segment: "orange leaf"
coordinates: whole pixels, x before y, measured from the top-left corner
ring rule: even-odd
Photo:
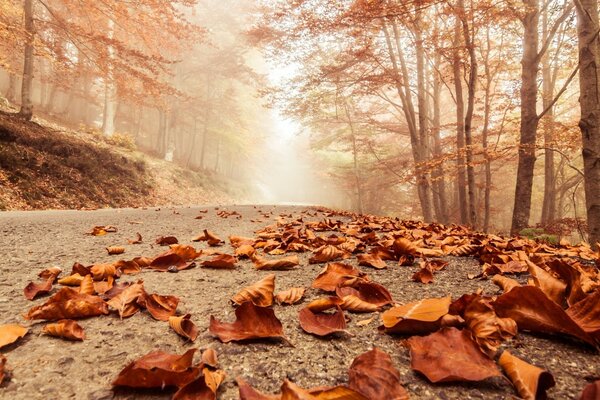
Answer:
[[[20,338],[24,337],[27,333],[28,329],[19,325],[13,324],[7,324],[3,325],[0,325],[0,348],[15,342]]]
[[[600,399],[600,380],[596,380],[596,381],[586,385],[580,396],[579,400],[595,400]],[[1,378],[0,381],[1,383]]]
[[[250,301],[256,305],[262,307],[267,307],[273,304],[273,293],[275,286],[275,274],[270,274],[257,282],[244,288],[239,292],[233,296],[232,301],[236,304],[241,304],[247,301]]]
[[[332,245],[325,245],[316,250],[313,256],[308,259],[310,264],[330,262],[331,261],[342,258],[347,254],[343,251]]]
[[[255,251],[254,247],[249,244],[243,244],[235,249],[235,255],[241,258],[243,257],[248,258],[252,258],[256,250]]]
[[[197,378],[200,374],[199,368],[192,366],[193,358],[194,354],[197,349],[190,349],[181,356],[158,351],[152,352],[131,363],[120,372],[118,376],[112,384],[114,386],[124,386],[136,388],[163,388],[167,386],[183,386]]]
[[[43,327],[42,332],[48,335],[75,341],[83,341],[85,338],[85,334],[83,328],[76,322],[72,320],[63,319],[65,320],[59,320],[58,322],[49,324]]]
[[[448,313],[451,302],[450,296],[443,298],[438,298],[424,299],[416,302],[394,307],[386,311],[382,314],[383,326],[386,332],[404,334],[421,334],[433,332],[439,329],[443,317]]]
[[[233,323],[224,323],[217,320],[211,315],[209,329],[210,333],[216,335],[222,342],[239,341],[251,339],[272,338],[281,338],[285,339],[283,335],[283,327],[280,321],[276,317],[273,310],[269,308],[256,306],[251,302],[245,302],[238,307],[235,311],[236,319]]]
[[[376,254],[372,254],[358,254],[357,256],[358,264],[362,266],[369,266],[378,269],[382,269],[387,267],[387,264]]]
[[[205,241],[207,242],[209,246],[219,246],[224,243],[223,242],[220,238],[213,233],[205,229],[203,232],[203,235],[200,235],[192,239],[192,241]]]
[[[162,321],[168,321],[170,317],[174,315],[179,302],[179,298],[175,296],[165,295],[165,296],[154,294],[148,295],[143,289],[141,294],[137,299],[137,304],[147,309],[154,319]]]
[[[503,289],[504,292],[507,292],[513,289],[513,288],[521,286],[519,282],[514,279],[502,276],[502,275],[497,274],[492,277],[492,282],[498,286]]]
[[[411,360],[411,368],[421,373],[432,383],[466,381],[480,381],[490,377],[502,376],[494,362],[481,352],[478,346],[472,339],[469,330],[459,330],[455,328],[443,328],[442,330],[424,337],[416,336],[409,338],[406,342],[410,350]]]
[[[548,372],[532,365],[514,356],[505,350],[500,357],[498,363],[508,376],[515,387],[520,397],[527,400],[545,399],[547,390],[556,385],[553,376]]]
[[[27,320],[35,319],[54,320],[83,318],[101,315],[108,314],[108,306],[100,297],[96,296],[81,294],[77,290],[65,287],[61,289],[55,294],[44,304],[31,308],[25,316]]]
[[[426,284],[433,282],[433,275],[432,271],[428,268],[424,267],[415,273],[414,273],[411,279],[416,282],[418,282]]]
[[[362,354],[355,358],[349,370],[349,387],[361,393],[368,399],[385,399],[408,400],[408,394],[402,386],[400,382],[400,374],[393,364],[391,357],[386,353],[377,348]]]
[[[35,299],[38,295],[47,294],[52,290],[53,284],[55,277],[49,277],[45,281],[41,283],[37,283],[31,282],[24,288],[24,294],[26,299],[31,300]]]
[[[128,243],[131,244],[141,244],[142,242],[142,237],[140,233],[136,233],[136,239],[127,239]]]
[[[192,341],[195,341],[198,335],[198,329],[195,324],[191,320],[191,314],[187,314],[183,316],[173,316],[169,317],[168,321],[171,328],[178,334],[183,337]]]
[[[268,260],[262,257],[255,255],[252,258],[255,268],[259,270],[288,270],[293,268],[300,263],[298,256],[294,255],[281,258]]]
[[[124,288],[121,292],[113,294],[113,296],[107,303],[110,307],[118,312],[121,318],[126,318],[131,316],[141,309],[137,304],[137,300],[144,292],[143,280],[136,283]]]
[[[176,237],[172,236],[161,236],[155,240],[155,243],[161,246],[171,245],[176,244],[178,243],[178,239]]]
[[[336,289],[336,293],[341,299],[349,295],[353,295],[366,302],[371,303],[379,307],[384,306],[393,302],[392,296],[386,288],[377,283],[360,279],[352,281],[347,281],[341,286]]]
[[[201,265],[206,268],[225,269],[234,269],[237,261],[235,257],[227,254],[218,254],[211,259],[203,261]]]
[[[367,278],[362,272],[353,266],[341,263],[330,263],[323,269],[312,283],[312,287],[332,292],[336,290],[337,287],[342,285],[349,280],[354,280],[359,277]]]
[[[326,336],[334,333],[345,332],[346,327],[346,323],[343,311],[337,305],[334,314],[322,312],[315,312],[306,307],[299,311],[299,320],[301,328],[306,332],[319,336]]]
[[[294,287],[287,290],[282,291],[276,294],[275,298],[278,304],[288,304],[292,305],[300,301],[304,294],[306,288],[300,287]]]
[[[125,248],[120,246],[110,246],[106,248],[108,255],[116,255],[121,254],[125,252]]]

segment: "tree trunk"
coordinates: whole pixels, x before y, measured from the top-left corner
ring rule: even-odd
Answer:
[[[491,206],[490,200],[492,180],[490,155],[489,154],[488,141],[491,107],[491,87],[493,78],[492,73],[490,70],[489,59],[491,49],[490,34],[489,26],[486,32],[486,39],[487,47],[483,57],[485,80],[484,107],[484,118],[482,132],[482,143],[485,162],[485,181],[484,204],[484,212],[483,231],[487,233],[489,230]]]
[[[353,157],[353,169],[356,189],[357,211],[361,215],[363,212],[363,200],[361,180],[360,175],[360,171],[358,165],[358,156],[356,135],[350,112],[349,113],[348,105],[344,101],[344,106],[348,124],[350,129],[351,134]]]
[[[461,25],[460,20],[457,16],[455,24],[453,59],[453,71],[456,101],[456,106],[457,158],[457,176],[458,204],[460,211],[460,224],[469,224],[468,204],[466,188],[465,161],[464,152],[465,154],[465,130],[464,105],[462,83],[461,63],[459,50],[461,33]]]
[[[458,0],[458,7],[462,24],[464,40],[469,56],[469,71],[467,108],[465,116],[464,132],[465,136],[467,171],[469,208],[469,216],[470,222],[473,227],[477,227],[477,213],[476,188],[473,153],[472,132],[472,122],[474,110],[475,97],[477,82],[478,67],[474,44],[471,35],[467,17],[465,13],[464,0]]]
[[[14,73],[10,72],[9,73],[9,84],[8,89],[6,93],[6,97],[9,102],[14,104],[17,98],[16,93],[17,81],[17,77]]]
[[[27,36],[25,46],[24,56],[23,77],[21,93],[21,107],[19,113],[19,115],[27,120],[31,120],[33,112],[32,96],[32,92],[34,53],[34,38],[35,34],[34,23],[34,19],[33,0],[24,0],[24,17],[25,31]]]
[[[586,203],[588,231],[589,235],[588,241],[595,247],[600,240],[600,85],[598,81],[600,74],[600,51],[598,7],[598,0],[575,0],[578,22],[577,26],[579,47],[579,67],[581,118],[579,124],[582,136],[582,152],[584,167],[584,183]]]
[[[104,106],[102,130],[104,135],[109,137],[113,135],[115,131],[116,101],[116,86],[114,80],[114,66],[111,62],[111,60],[114,56],[114,47],[109,44],[107,48],[108,58],[108,70],[105,79],[105,91]],[[110,18],[108,19],[107,38],[112,39],[114,35],[114,21]]]
[[[522,66],[521,101],[521,112],[520,139],[518,155],[518,163],[512,221],[511,234],[515,235],[528,226],[530,215],[534,170],[536,158],[535,151],[536,132],[539,121],[536,108],[537,102],[537,78],[539,65],[538,50],[539,0],[525,0],[524,3],[527,7],[528,13],[523,19],[524,30]]]
[[[157,143],[156,149],[160,157],[162,158],[166,155],[167,149],[167,141],[168,123],[168,119],[167,111],[159,110],[159,127]]]

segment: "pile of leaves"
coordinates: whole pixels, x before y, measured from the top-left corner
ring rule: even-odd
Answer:
[[[230,306],[235,308],[235,320],[229,323],[210,316],[209,332],[220,342],[242,342],[260,340],[288,342],[276,308],[301,302],[306,290],[317,291],[322,295],[299,309],[297,323],[306,334],[321,337],[346,336],[347,313],[381,312],[381,325],[372,332],[393,335],[409,350],[412,368],[433,384],[453,382],[477,382],[492,378],[511,381],[518,396],[529,399],[543,398],[556,381],[550,372],[515,356],[505,349],[505,343],[525,331],[570,338],[573,342],[596,349],[600,348],[600,282],[598,254],[585,244],[575,246],[565,242],[555,246],[517,237],[506,238],[475,232],[463,226],[448,226],[318,209],[304,211],[300,217],[281,214],[273,224],[256,231],[254,237],[229,236],[233,254],[219,251],[226,241],[207,229],[191,241],[206,243],[207,247],[199,250],[171,236],[157,238],[156,244],[170,247],[157,255],[88,266],[75,263],[69,275],[60,278],[62,271],[54,266],[39,273],[39,282],[31,282],[23,291],[29,300],[52,293],[44,303],[32,307],[25,315],[25,319],[52,321],[43,327],[43,333],[69,340],[85,340],[85,333],[75,320],[115,313],[123,320],[145,310],[154,319],[167,322],[185,340],[194,341],[199,333],[189,314],[177,315],[178,296],[147,293],[143,280],[120,282],[121,276],[138,274],[145,270],[176,273],[197,267],[235,270],[248,258],[256,270],[279,271],[301,268],[298,253],[309,253],[308,263],[323,264],[323,269],[313,279],[311,287],[290,287],[276,292],[276,274],[269,272],[257,282],[240,289],[230,300]],[[175,399],[192,398],[213,399],[217,397],[219,385],[226,379],[225,372],[218,368],[215,351],[205,350],[199,362],[194,362],[194,348],[180,356],[156,351],[126,365],[112,385],[136,388],[176,388]],[[265,395],[252,388],[243,377],[236,377],[241,399],[388,399],[406,399],[408,394],[401,384],[400,376],[389,355],[378,349],[372,349],[355,358],[348,370],[348,384],[331,387],[301,388],[287,380],[282,383],[280,395]],[[353,258],[359,266],[381,270],[416,265],[420,268],[411,279],[424,284],[432,283],[436,273],[448,265],[447,257],[474,257],[481,263],[481,272],[467,279],[490,279],[502,289],[501,295],[489,296],[480,292],[466,293],[459,297],[424,298],[398,305],[384,286],[372,280],[366,271],[349,264]],[[28,328],[14,325],[0,326],[0,347],[12,343],[27,334]],[[593,398],[600,387],[600,381],[586,387],[583,398]],[[92,229],[91,235],[104,235],[116,231],[115,227],[99,226]],[[4,377],[6,357],[0,358],[0,383]],[[143,237],[139,234],[128,243],[141,243]],[[222,218],[242,215],[220,212]],[[325,218],[308,221],[324,212]],[[63,287],[53,292],[56,282]],[[368,325],[372,319],[359,322]]]

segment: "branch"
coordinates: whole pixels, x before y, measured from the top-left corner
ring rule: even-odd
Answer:
[[[568,78],[565,82],[561,89],[553,99],[549,105],[537,116],[538,120],[542,118],[546,113],[550,111],[555,104],[566,90],[573,79],[577,73],[579,69],[579,62],[578,64],[574,69]]]
[[[565,9],[562,15],[555,21],[553,27],[548,31],[548,35],[545,39],[545,41],[542,47],[535,58],[539,61],[543,57],[554,37],[554,36],[562,24],[571,14],[573,12],[574,6],[573,4],[569,4]]]

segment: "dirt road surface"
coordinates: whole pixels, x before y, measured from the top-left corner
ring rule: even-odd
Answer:
[[[153,257],[166,249],[153,243],[158,236],[174,235],[184,244],[192,244],[191,238],[208,229],[225,239],[230,235],[253,236],[254,231],[273,222],[280,213],[299,215],[301,207],[245,206],[219,208],[239,212],[243,218],[220,218],[212,207],[80,211],[0,212],[0,324],[17,323],[30,327],[30,332],[24,339],[2,350],[12,377],[0,390],[0,399],[169,399],[173,392],[112,390],[111,383],[128,363],[156,349],[179,354],[190,348],[215,348],[227,377],[219,392],[219,399],[238,399],[235,377],[243,377],[258,389],[267,393],[276,393],[284,379],[289,379],[306,388],[347,382],[347,371],[354,357],[376,346],[390,354],[411,397],[419,399],[492,399],[511,398],[515,395],[511,385],[500,379],[474,384],[433,385],[411,370],[408,350],[401,345],[402,338],[378,333],[379,316],[375,314],[349,314],[348,335],[322,339],[304,333],[299,326],[297,316],[302,304],[324,295],[315,289],[307,289],[304,303],[291,306],[274,306],[275,313],[282,322],[285,334],[294,347],[282,342],[222,343],[208,332],[209,315],[228,322],[234,321],[234,310],[229,300],[239,289],[260,279],[270,272],[256,270],[250,261],[240,261],[236,270],[217,270],[198,267],[172,274],[144,270],[140,275],[120,277],[122,281],[143,279],[148,292],[179,296],[178,314],[190,313],[201,333],[194,343],[186,342],[172,331],[166,322],[156,321],[144,312],[123,320],[114,314],[79,321],[86,331],[86,341],[69,342],[40,334],[43,324],[25,321],[22,315],[34,305],[43,303],[47,297],[29,301],[24,298],[23,289],[44,268],[59,265],[67,275],[75,261],[87,265],[142,256]],[[593,350],[578,343],[520,333],[506,348],[536,365],[547,369],[554,374],[558,385],[548,393],[555,399],[576,399],[589,379],[600,376],[600,357]],[[360,266],[375,281],[385,285],[397,303],[406,303],[428,297],[459,296],[482,288],[489,296],[500,292],[490,281],[469,280],[466,275],[479,273],[478,261],[468,258],[449,258],[450,266],[436,274],[433,284],[426,285],[411,281],[411,276],[419,268],[391,265],[382,271]],[[308,265],[309,254],[300,254],[301,265],[293,270],[276,272],[276,292],[294,286],[308,287],[324,265]],[[119,231],[98,237],[86,235],[94,225],[115,225]],[[124,246],[127,251],[121,256],[108,256],[105,247],[114,245]],[[134,238],[138,231],[143,237],[143,244],[129,245],[126,240]],[[357,322],[376,316],[370,324],[358,327]],[[220,250],[232,254],[233,250],[227,242]],[[270,220],[259,216],[264,212],[274,213]],[[206,243],[195,243],[196,248],[206,248]],[[207,214],[199,214],[200,209],[208,209]],[[357,265],[353,258],[347,261]]]

